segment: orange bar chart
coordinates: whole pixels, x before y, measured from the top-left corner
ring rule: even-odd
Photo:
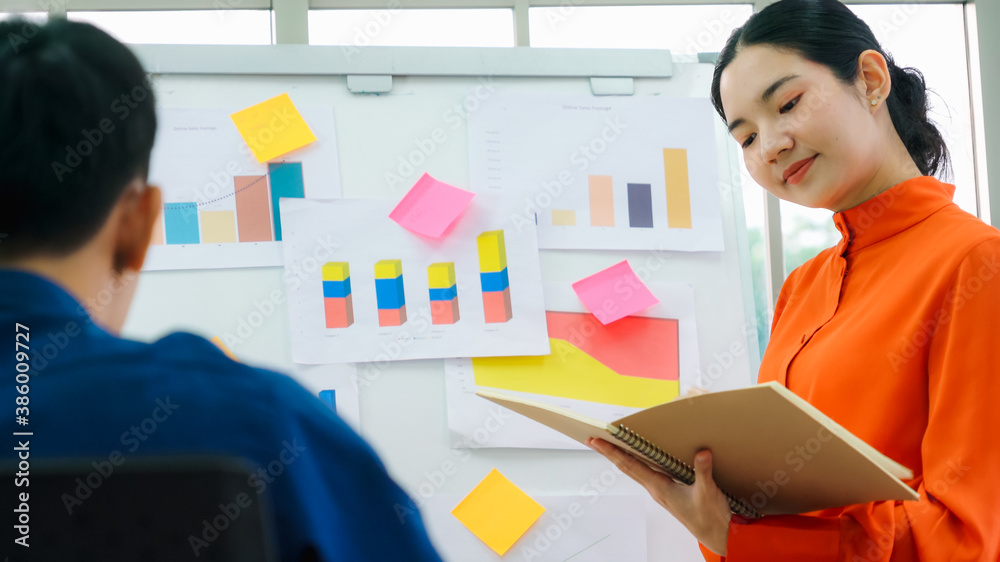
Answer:
[[[238,217],[238,233],[240,242],[250,242],[273,241],[270,218],[267,176],[236,176],[234,179],[236,210]]]
[[[612,176],[600,175],[588,175],[591,224],[591,226],[606,226],[613,227],[615,224],[614,213],[614,201],[612,181]]]
[[[692,219],[687,155],[687,149],[673,149],[663,148],[668,222],[668,228],[692,228]]]

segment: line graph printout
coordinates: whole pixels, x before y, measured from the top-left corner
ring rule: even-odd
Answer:
[[[506,447],[568,449],[586,449],[582,445],[549,428],[475,395],[480,388],[496,390],[565,408],[601,420],[610,421],[673,399],[694,380],[698,366],[698,345],[693,288],[687,284],[649,282],[648,287],[660,301],[641,316],[630,316],[604,326],[581,306],[569,288],[546,284],[545,291],[547,328],[552,354],[536,357],[492,357],[446,360],[445,379],[450,437],[452,448]],[[482,442],[482,428],[487,421],[498,417],[505,421]]]
[[[723,236],[714,121],[718,119],[707,99],[646,97],[624,98],[596,98],[589,96],[530,95],[498,92],[483,104],[468,120],[471,186],[478,192],[502,193],[518,206],[511,218],[516,226],[537,222],[540,249],[652,249],[686,251],[723,251]]]
[[[395,202],[387,199],[349,199],[318,201],[283,198],[284,255],[293,361],[300,363],[378,362],[411,359],[549,354],[550,349],[546,331],[540,265],[534,228],[519,234],[501,226],[504,220],[498,196],[478,197],[445,238],[437,239],[417,235],[388,218]]]
[[[149,182],[162,190],[164,203],[161,217],[154,229],[152,243],[145,266],[145,270],[280,266],[282,231],[279,202],[283,198],[338,198],[342,196],[332,107],[305,107],[300,111],[318,138],[316,142],[265,164],[258,163],[230,118],[231,111],[222,109],[159,109],[157,142],[152,155]]]

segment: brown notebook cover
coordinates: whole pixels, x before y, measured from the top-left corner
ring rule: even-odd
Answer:
[[[708,447],[713,453],[713,476],[718,486],[728,495],[732,511],[751,518],[772,514],[793,514],[874,501],[891,500],[918,501],[919,495],[899,479],[912,479],[912,472],[874,449],[783,386],[773,382],[747,388],[696,395],[655,406],[609,423],[546,404],[483,389],[477,394],[550,427],[582,443],[591,437],[605,439],[634,454],[682,483],[694,482],[692,465],[695,452]]]

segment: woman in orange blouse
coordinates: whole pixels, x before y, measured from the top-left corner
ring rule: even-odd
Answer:
[[[759,382],[778,381],[885,454],[913,470],[914,478],[906,482],[921,495],[918,502],[875,502],[798,515],[766,516],[750,523],[730,514],[726,500],[712,480],[710,451],[695,456],[696,483],[681,486],[602,440],[589,443],[637,481],[697,537],[707,560],[752,561],[997,561],[1000,557],[1000,361],[993,354],[1000,341],[1000,232],[958,208],[951,200],[955,188],[932,177],[948,165],[948,152],[937,129],[927,119],[926,86],[919,72],[897,67],[863,22],[837,0],[782,0],[759,12],[733,33],[719,58],[712,86],[713,103],[744,153],[749,174],[766,190],[785,201],[832,210],[842,240],[789,274],[776,305],[771,338],[760,367]]]

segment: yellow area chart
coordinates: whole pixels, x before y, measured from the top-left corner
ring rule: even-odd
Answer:
[[[566,340],[550,338],[552,353],[546,356],[472,358],[476,385],[630,407],[645,408],[669,401],[679,395],[679,382],[675,380],[662,380],[618,374],[576,346]]]

